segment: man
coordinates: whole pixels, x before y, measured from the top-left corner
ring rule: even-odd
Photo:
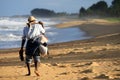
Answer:
[[[40,52],[38,48],[40,44],[39,41],[39,37],[40,39],[41,35],[45,33],[45,31],[41,25],[36,22],[36,18],[34,16],[30,16],[28,19],[28,22],[26,27],[24,27],[23,32],[22,42],[20,51],[19,51],[21,58],[21,60],[23,60],[22,55],[23,57],[23,48],[26,41],[27,39],[26,50],[25,48],[26,60],[26,64],[28,69],[28,73],[27,76],[30,76],[31,75],[30,64],[32,61],[32,57],[34,59],[35,71],[34,71],[37,76],[40,76],[38,69],[38,68],[40,61],[40,56],[39,52]]]

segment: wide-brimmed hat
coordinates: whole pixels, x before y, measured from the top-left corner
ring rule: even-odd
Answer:
[[[36,21],[36,18],[34,16],[30,16],[28,19],[29,22]]]

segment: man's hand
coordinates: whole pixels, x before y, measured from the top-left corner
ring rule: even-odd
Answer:
[[[23,47],[25,43],[26,39],[25,40],[23,36],[22,39],[21,48],[19,52],[19,57],[21,61],[24,61],[23,51]]]
[[[23,50],[22,48],[19,52],[19,57],[21,61],[24,61]]]

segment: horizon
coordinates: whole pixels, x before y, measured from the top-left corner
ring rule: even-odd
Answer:
[[[31,13],[30,14],[31,10],[32,10],[36,8],[42,9],[40,8],[52,10],[56,12],[65,12],[70,14],[73,13],[79,13],[80,8],[83,7],[86,9],[92,5],[98,2],[99,1],[101,1],[101,0],[89,0],[91,1],[86,0],[82,1],[83,0],[74,0],[76,1],[68,0],[59,0],[61,1],[52,0],[53,2],[48,1],[50,0],[36,0],[36,2],[34,1],[24,0],[26,1],[22,0],[18,1],[19,0],[11,0],[13,1],[6,0],[2,0],[0,4],[0,11],[1,11],[0,15],[1,17],[3,16],[7,16],[22,15],[30,15]],[[102,0],[103,1],[105,1],[109,7],[111,4],[112,0]],[[26,3],[30,2],[29,3],[29,4]],[[66,3],[70,2],[69,3],[69,4]]]

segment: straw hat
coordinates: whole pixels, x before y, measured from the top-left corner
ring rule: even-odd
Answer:
[[[34,16],[30,16],[28,19],[29,22],[36,21],[36,18]]]

